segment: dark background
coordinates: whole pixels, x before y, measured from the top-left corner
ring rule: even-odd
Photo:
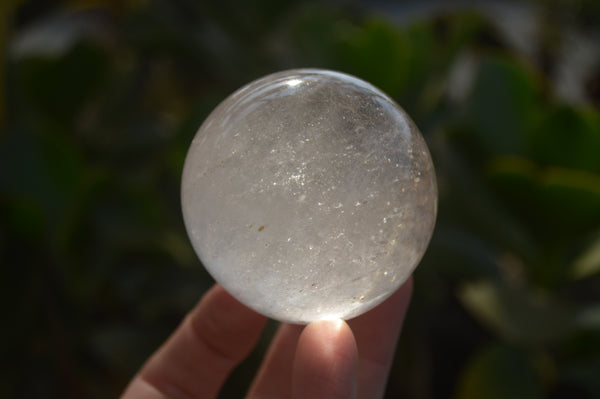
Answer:
[[[388,398],[600,398],[600,62],[600,9],[598,1],[443,2],[261,1],[130,0],[126,1],[9,1],[2,1],[0,108],[0,247],[1,285],[0,398],[115,398],[147,357],[161,343],[212,282],[194,254],[183,227],[179,198],[180,174],[189,143],[203,119],[227,95],[249,81],[274,71],[296,67],[326,67],[350,73],[373,83],[392,96],[413,118],[428,141],[437,171],[440,197],[438,222],[430,247],[415,275],[415,293],[389,381]],[[273,321],[253,355],[235,372],[222,393],[223,398],[242,397],[275,326]]]

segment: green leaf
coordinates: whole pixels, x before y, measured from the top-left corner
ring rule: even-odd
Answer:
[[[17,63],[16,70],[17,85],[22,92],[25,102],[32,105],[39,114],[51,121],[67,122],[73,121],[91,96],[101,87],[106,77],[107,69],[107,57],[103,48],[95,43],[87,42],[81,42],[74,46],[65,54],[57,58],[35,55],[21,60]]]
[[[464,284],[459,293],[459,298],[468,311],[484,325],[509,342],[534,346],[542,345],[560,340],[572,332],[574,328],[574,314],[565,304],[555,302],[548,298],[541,295],[536,295],[521,288],[511,287],[501,283],[495,283],[488,281]]]
[[[506,202],[524,218],[535,225],[537,232],[541,235],[548,235],[556,237],[568,237],[575,233],[579,233],[588,229],[597,227],[600,222],[600,175],[583,170],[558,167],[541,167],[529,159],[517,156],[508,155],[491,158],[486,164],[486,173],[488,178]]]
[[[577,326],[583,329],[587,329],[591,330],[600,331],[600,305],[591,305],[593,306],[586,307],[578,311],[575,320]]]
[[[547,216],[564,228],[569,227],[575,229],[596,228],[600,223],[600,175],[581,170],[569,169],[556,167],[548,169],[542,177],[542,196]]]
[[[572,274],[575,279],[585,278],[594,274],[600,271],[600,236],[589,245],[589,247],[580,254],[573,263],[572,270]]]
[[[527,140],[528,152],[533,161],[543,166],[555,166],[573,169],[581,169],[600,174],[600,114],[594,110],[583,108],[576,108],[569,106],[559,105],[550,108],[542,114],[536,128],[532,130]]]
[[[600,380],[598,377],[600,374],[600,358],[597,356],[589,356],[587,359],[564,364],[560,371],[561,383],[575,391],[570,397],[587,398],[596,398],[600,397]]]
[[[482,350],[470,361],[459,380],[454,397],[456,399],[522,399],[533,399],[542,397],[541,387],[531,361],[522,353],[506,346],[496,345]]]
[[[0,151],[0,194],[4,195],[12,212],[11,216],[16,224],[15,228],[19,230],[24,229],[33,235],[32,226],[36,226],[37,233],[46,228],[47,237],[56,243],[65,238],[64,235],[69,233],[70,225],[81,201],[82,191],[87,183],[84,177],[83,161],[78,151],[70,141],[58,135],[45,135],[27,130],[16,129],[8,132],[1,142]]]
[[[531,209],[537,210],[539,203],[539,189],[538,185],[539,175],[539,168],[530,160],[524,157],[509,155],[490,158],[485,167],[486,176],[496,189],[500,193],[513,209],[517,210],[522,215],[532,216]]]
[[[530,127],[534,117],[537,113],[538,95],[537,75],[531,70],[511,59],[498,57],[491,57],[483,60],[473,88],[472,94],[468,105],[467,120],[473,131],[473,137],[479,147],[489,154],[520,154],[524,151],[526,133]]]
[[[361,27],[352,27],[342,34],[342,60],[350,72],[368,81],[393,97],[397,95],[410,77],[407,62],[410,56],[409,45],[406,35],[386,20],[378,18],[372,18],[364,23]]]

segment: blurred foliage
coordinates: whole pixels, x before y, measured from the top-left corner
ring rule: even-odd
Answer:
[[[520,2],[516,5],[532,7],[539,22],[533,51],[527,54],[515,47],[486,8],[434,9],[403,22],[353,3],[261,0],[256,2],[172,0],[80,1],[3,1],[3,51],[0,111],[0,245],[3,314],[0,397],[89,398],[114,396],[213,281],[200,266],[187,240],[180,213],[179,178],[187,148],[199,124],[218,103],[239,86],[275,70],[306,66],[331,68],[354,74],[379,86],[402,104],[424,133],[436,164],[440,195],[438,224],[429,250],[415,274],[416,290],[389,382],[388,398],[600,398],[600,126],[599,65],[587,75],[578,75],[583,98],[570,102],[558,96],[554,79],[566,62],[560,49],[570,32],[599,38],[600,9],[595,1]],[[221,397],[241,397],[268,341],[267,333],[256,351],[233,375]]]

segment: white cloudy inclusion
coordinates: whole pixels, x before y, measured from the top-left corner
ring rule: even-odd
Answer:
[[[250,83],[227,98],[208,117],[195,136],[185,162],[182,183],[182,202],[185,225],[194,248],[209,273],[235,297],[249,307],[274,319],[295,323],[304,323],[327,318],[352,318],[374,307],[388,297],[407,279],[419,262],[430,240],[436,216],[437,193],[434,169],[427,147],[417,128],[401,108],[377,88],[357,78],[337,72],[313,69],[301,69],[276,73]]]

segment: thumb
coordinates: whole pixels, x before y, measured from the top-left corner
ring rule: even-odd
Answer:
[[[346,322],[339,319],[314,322],[308,325],[300,335],[293,366],[292,385],[292,399],[319,398],[343,399],[356,398],[358,369],[358,350],[352,331]]]

